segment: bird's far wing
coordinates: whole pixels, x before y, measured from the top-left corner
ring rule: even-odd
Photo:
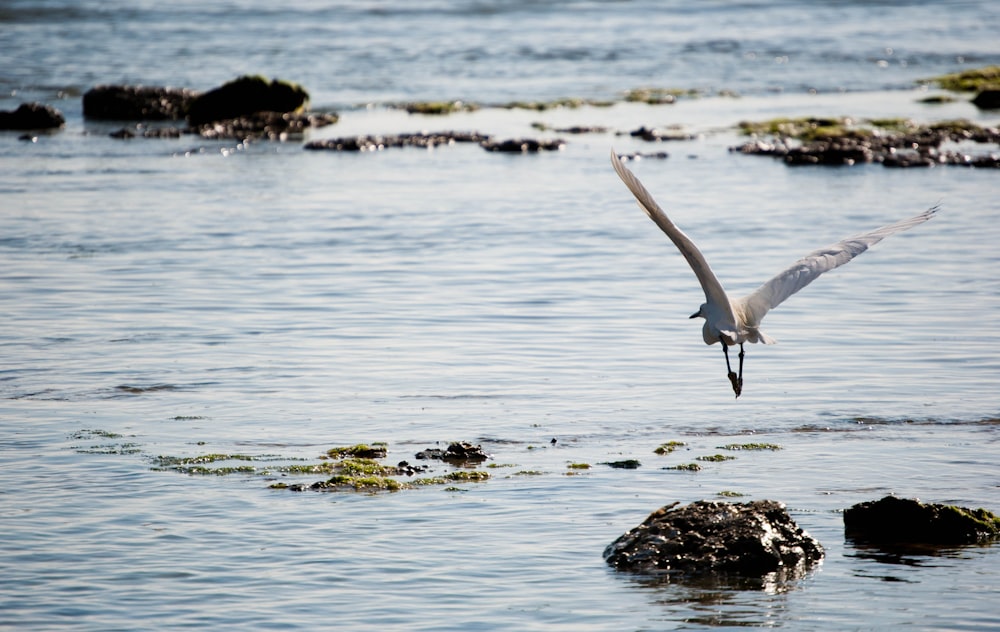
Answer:
[[[669,218],[634,174],[624,166],[616,153],[612,150],[611,156],[613,167],[619,176],[635,197],[640,207],[672,241],[687,261],[697,277],[704,291],[707,302],[725,310],[730,322],[736,324],[728,296],[702,254],[695,245]]]
[[[750,294],[740,299],[748,324],[759,324],[766,313],[803,288],[823,273],[845,264],[883,239],[895,233],[909,229],[930,219],[939,210],[937,205],[921,214],[877,229],[873,231],[845,239],[835,244],[815,251],[800,259]]]

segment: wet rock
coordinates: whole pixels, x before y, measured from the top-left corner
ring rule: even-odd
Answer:
[[[902,544],[911,543],[952,545],[982,543],[1000,537],[1000,517],[984,509],[972,509],[948,505],[923,503],[915,499],[903,499],[887,496],[879,500],[857,504],[843,511],[846,538],[859,542],[882,544]]]
[[[696,138],[695,135],[675,130],[667,130],[641,127],[629,132],[629,136],[649,142],[689,140]]]
[[[868,130],[846,130],[840,133],[807,140],[796,146],[785,137],[778,137],[772,142],[756,139],[735,147],[730,147],[730,151],[747,154],[771,156],[782,160],[790,166],[805,165],[851,165],[865,163],[881,163],[885,166],[902,168],[947,165],[994,168],[997,159],[995,155],[971,156],[956,151],[940,149],[944,143],[969,141],[982,144],[1000,144],[1000,131],[994,128],[982,128],[966,121],[952,121],[912,129],[904,133],[881,133]]]
[[[83,95],[83,113],[86,118],[101,120],[180,120],[186,117],[189,108],[197,93],[189,89],[151,86],[103,85],[92,88]]]
[[[640,461],[633,459],[627,459],[618,461],[601,463],[615,469],[638,469],[641,465]]]
[[[619,154],[619,158],[624,161],[636,161],[644,159],[660,159],[660,160],[669,158],[669,154],[666,152],[660,151],[662,152],[635,152]]]
[[[139,125],[134,128],[122,128],[109,134],[110,137],[118,139],[129,139],[138,137],[147,138],[179,138],[185,131],[176,127],[154,127],[152,128]]]
[[[1000,109],[1000,89],[988,89],[980,91],[972,100],[972,103],[981,109]]]
[[[284,140],[290,137],[301,136],[307,128],[321,127],[335,123],[339,119],[336,115],[328,114],[285,113],[270,111],[262,111],[229,119],[220,120],[192,127],[192,131],[206,139],[233,139],[237,140],[254,139]]]
[[[484,461],[488,459],[489,455],[485,453],[480,445],[475,445],[465,442],[453,442],[444,450],[433,448],[419,452],[414,456],[418,459],[437,459],[456,464],[476,463]]]
[[[824,552],[819,543],[795,524],[781,503],[769,500],[744,503],[700,501],[681,507],[674,503],[652,513],[643,523],[621,536],[606,548],[604,556],[608,564],[621,571],[685,578],[711,576],[732,576],[750,578],[762,578],[774,573],[781,579],[794,579],[823,558]]]
[[[508,139],[501,141],[494,141],[490,140],[482,142],[481,146],[488,151],[492,152],[511,153],[537,153],[543,151],[549,151],[560,150],[565,146],[565,142],[560,139],[547,140],[527,139]]]
[[[430,132],[408,133],[389,135],[366,135],[318,140],[307,143],[304,148],[310,150],[353,151],[378,151],[390,148],[415,147],[428,148],[459,143],[481,143],[489,140],[490,136],[474,132],[442,131],[444,132]]]
[[[217,121],[246,117],[261,112],[291,113],[304,108],[308,101],[308,93],[300,86],[286,81],[270,80],[260,76],[243,76],[198,96],[192,101],[188,110],[187,117],[192,126],[198,127]]]
[[[0,111],[0,130],[40,130],[61,128],[65,123],[65,119],[59,111],[50,106],[38,103],[23,103],[15,111]]]

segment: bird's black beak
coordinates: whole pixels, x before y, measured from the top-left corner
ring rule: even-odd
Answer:
[[[693,314],[689,317],[689,319],[693,319],[698,317],[701,316],[700,309],[699,312],[697,312]]]

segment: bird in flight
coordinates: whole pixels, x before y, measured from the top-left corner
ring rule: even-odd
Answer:
[[[640,207],[671,240],[688,262],[702,287],[706,300],[690,318],[704,317],[703,338],[706,344],[721,343],[725,355],[728,376],[737,399],[743,390],[744,342],[772,344],[776,341],[760,331],[760,322],[769,311],[806,286],[823,273],[843,265],[886,237],[898,232],[909,229],[930,219],[939,210],[936,206],[916,216],[856,236],[850,237],[806,255],[746,296],[734,300],[729,297],[702,254],[692,240],[673,223],[634,174],[624,166],[616,153],[612,151],[611,158],[614,169],[635,197]],[[739,344],[739,373],[732,371],[727,348]]]

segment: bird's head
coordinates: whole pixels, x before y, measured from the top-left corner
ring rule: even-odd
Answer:
[[[707,304],[703,304],[698,308],[700,309],[689,317],[691,319],[698,318],[696,317],[706,318],[706,310]]]

